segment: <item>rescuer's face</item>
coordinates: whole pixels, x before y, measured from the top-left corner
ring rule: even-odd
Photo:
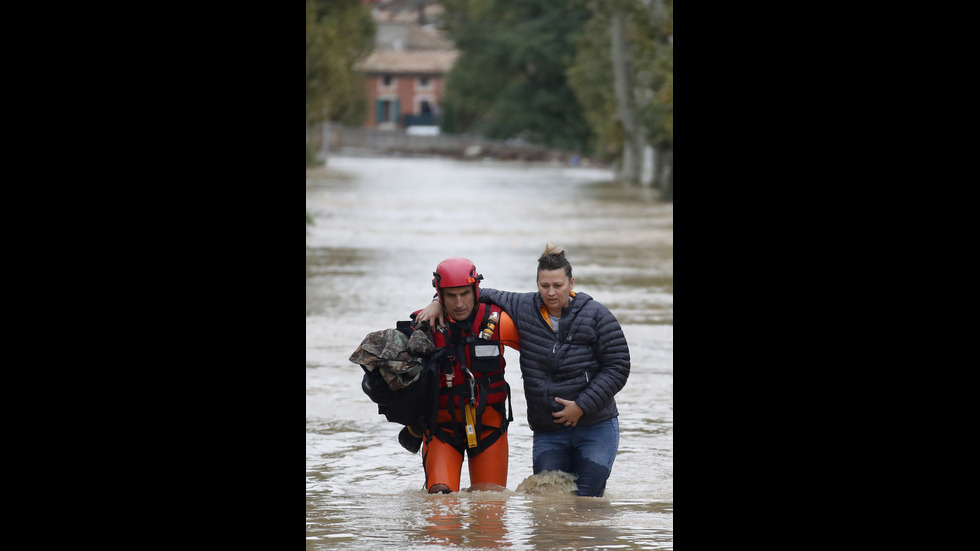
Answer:
[[[461,321],[466,319],[470,316],[475,304],[475,296],[472,286],[469,285],[465,286],[444,288],[442,291],[443,305],[446,313],[456,321]]]

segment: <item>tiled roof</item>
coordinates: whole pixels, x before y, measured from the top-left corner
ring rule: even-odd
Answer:
[[[448,72],[452,67],[458,55],[457,51],[428,50],[424,51],[410,51],[374,50],[367,58],[355,65],[355,69],[365,72],[372,73],[384,72],[389,73],[435,73],[440,74]]]

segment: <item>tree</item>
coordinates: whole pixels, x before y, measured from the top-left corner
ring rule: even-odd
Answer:
[[[368,7],[357,0],[307,0],[306,25],[306,115],[308,132],[312,125],[326,121],[333,121],[356,126],[363,124],[367,113],[367,98],[361,75],[353,70],[355,62],[372,51],[376,29]]]
[[[673,111],[672,94],[673,77],[672,22],[673,0],[592,0],[589,5],[593,15],[576,45],[576,58],[568,72],[569,80],[580,102],[585,108],[585,117],[596,136],[596,154],[606,160],[616,160],[619,165],[618,175],[623,181],[639,182],[643,144],[653,146],[655,162],[653,184],[660,188],[663,199],[672,200]]]
[[[628,14],[621,2],[611,2],[613,8],[610,17],[610,43],[614,88],[618,118],[622,127],[623,141],[623,150],[621,178],[627,182],[635,184],[640,182],[645,141],[640,129],[634,92],[634,83],[632,49],[627,37],[627,22]]]
[[[521,138],[529,142],[575,150],[586,148],[593,136],[577,98],[566,77],[566,70],[573,60],[574,44],[589,16],[584,0],[443,0],[443,27],[461,54],[447,77],[441,120],[442,130],[451,133],[477,133],[493,139]]]
[[[644,0],[643,4],[646,9],[639,12],[637,32],[635,36],[643,56],[640,65],[644,72],[638,73],[642,78],[638,86],[638,93],[642,92],[644,99],[644,108],[640,114],[647,141],[655,150],[652,184],[660,189],[662,199],[673,200],[673,45],[673,0]]]

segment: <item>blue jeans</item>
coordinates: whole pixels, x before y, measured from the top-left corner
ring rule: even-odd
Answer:
[[[576,475],[577,495],[584,496],[601,497],[618,450],[619,440],[619,429],[618,417],[592,426],[561,427],[557,430],[544,432],[533,432],[533,474],[544,471],[562,471]]]

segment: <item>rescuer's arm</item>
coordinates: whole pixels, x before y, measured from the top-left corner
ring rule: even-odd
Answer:
[[[415,318],[417,323],[427,320],[429,320],[430,324],[433,329],[446,325],[448,318],[445,314],[441,303],[436,296],[431,303],[417,313]]]
[[[506,312],[502,312],[499,327],[499,334],[501,343],[515,350],[520,350],[519,336],[514,323],[511,317]]]

